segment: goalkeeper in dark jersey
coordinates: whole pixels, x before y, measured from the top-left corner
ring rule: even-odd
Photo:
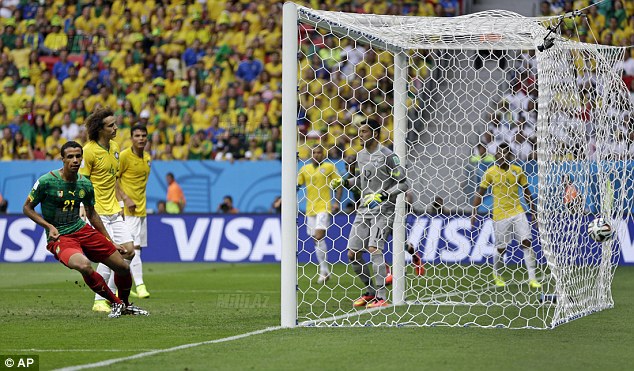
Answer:
[[[354,270],[366,287],[366,292],[358,299],[354,301],[353,306],[370,308],[388,306],[386,285],[387,269],[383,253],[384,245],[391,234],[395,213],[395,203],[397,195],[406,191],[409,187],[404,168],[400,164],[398,156],[379,142],[381,125],[375,120],[369,119],[359,126],[358,134],[365,147],[357,153],[357,165],[358,175],[343,180],[335,179],[330,184],[333,189],[342,185],[348,188],[358,188],[361,193],[361,202],[351,229],[348,241],[348,257]],[[370,278],[369,267],[363,259],[363,251],[369,251],[374,274]]]
[[[40,177],[33,187],[23,207],[23,213],[46,230],[47,238],[47,248],[58,260],[69,268],[79,271],[87,285],[95,292],[105,297],[113,303],[109,317],[115,318],[125,314],[148,314],[147,312],[129,303],[128,298],[132,282],[129,267],[121,255],[122,247],[112,242],[99,216],[94,209],[94,191],[91,182],[85,177],[78,174],[83,155],[83,148],[78,142],[71,141],[64,144],[61,149],[63,169],[54,170]],[[119,298],[112,292],[102,277],[92,269],[91,261],[103,263],[115,271],[115,282],[119,291]],[[94,227],[87,225],[79,216],[80,202],[84,205],[87,217]],[[41,203],[42,216],[38,214],[34,208]]]

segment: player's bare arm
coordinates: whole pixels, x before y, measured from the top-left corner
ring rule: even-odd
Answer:
[[[25,202],[23,209],[23,213],[37,224],[45,228],[48,232],[48,239],[51,241],[57,240],[60,235],[56,227],[46,221],[42,216],[35,211],[37,204],[33,203],[29,197]]]
[[[115,182],[115,190],[116,196],[119,201],[123,201],[123,207],[128,208],[129,212],[133,214],[136,208],[136,204],[122,189],[120,185],[120,181],[118,178]],[[123,209],[120,213],[124,219],[125,218]]]
[[[484,195],[486,191],[486,188],[480,187],[478,187],[477,191],[474,197],[473,203],[473,207],[471,219],[471,224],[472,228],[475,227],[477,217],[478,213],[477,211],[482,201]]]
[[[524,186],[523,189],[523,194],[526,201],[529,207],[529,209],[531,216],[531,223],[535,223],[536,225],[537,220],[536,218],[537,214],[536,205],[533,199],[533,198],[532,194],[528,188],[528,186]]]
[[[85,208],[83,203],[81,203],[80,206],[79,212],[79,216],[83,221],[87,221],[87,218]],[[84,175],[88,180],[90,180],[90,176]]]
[[[332,212],[333,214],[339,211],[340,209],[340,201],[343,193],[343,189],[342,187],[338,187],[335,192],[335,198],[333,199],[332,206]]]
[[[115,185],[116,188],[117,198],[123,201],[124,203],[124,207],[128,209],[128,211],[132,214],[134,214],[137,206],[135,202],[125,193],[121,187],[120,183],[120,179],[117,179]]]

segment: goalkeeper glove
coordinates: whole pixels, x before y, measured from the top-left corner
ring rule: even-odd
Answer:
[[[329,183],[331,189],[336,189],[342,185],[343,183],[343,179],[341,178],[338,178],[331,180],[330,185]]]
[[[381,192],[379,193],[375,193],[369,194],[364,197],[364,206],[366,206],[370,209],[372,209],[379,205],[381,203],[387,200],[388,196],[385,192]]]

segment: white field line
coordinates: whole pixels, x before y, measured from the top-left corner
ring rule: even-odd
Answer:
[[[186,344],[170,348],[148,351],[130,356],[112,359],[99,362],[62,368],[56,371],[70,371],[109,366],[121,362],[138,359],[158,354],[172,352],[204,345],[206,345],[227,342],[241,339],[256,335],[278,330],[282,328],[281,326],[276,326],[237,335],[224,338],[195,343]]]
[[[94,353],[103,352],[120,352],[143,351],[156,351],[157,349],[104,349],[6,349],[5,352],[18,353],[61,353],[66,352],[70,353],[75,352],[96,352]]]
[[[434,303],[433,301],[443,298],[447,298],[460,295],[482,293],[496,288],[496,285],[490,285],[479,290],[461,291],[454,291],[445,293],[429,295],[418,300],[410,301],[405,301],[405,303],[400,305],[421,305],[426,304],[441,305],[444,303]],[[303,321],[298,324],[298,326],[309,326],[321,324],[326,324],[326,323],[357,316],[394,307],[394,305],[390,305],[389,307],[373,308],[360,310],[336,316],[320,319]],[[528,283],[526,280],[525,282],[507,283],[506,287],[515,286]],[[541,281],[543,277],[536,278]],[[482,303],[477,303],[475,304],[482,305]],[[455,305],[455,303],[451,303],[451,305]]]

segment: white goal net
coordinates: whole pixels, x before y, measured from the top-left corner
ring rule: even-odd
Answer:
[[[368,15],[313,10],[287,2],[284,9],[283,156],[283,193],[282,324],[288,326],[469,326],[519,328],[550,328],[613,305],[610,287],[619,253],[617,236],[602,243],[592,241],[586,231],[589,221],[602,216],[615,231],[633,206],[628,162],[634,150],[626,129],[631,125],[629,95],[616,66],[625,49],[579,42],[576,28],[584,18],[527,18],[508,11],[492,11],[450,18]],[[380,123],[376,147],[368,147],[363,131],[372,126],[370,121]],[[368,194],[380,205],[376,209],[366,206]],[[496,157],[509,153],[510,168]],[[535,206],[537,223],[532,223],[531,203]],[[406,182],[408,191],[399,194],[400,182]],[[367,250],[373,243],[380,253],[369,254]],[[341,175],[343,187],[331,187]],[[384,187],[377,190],[376,180],[383,179]],[[503,224],[518,219],[506,229]],[[381,178],[384,169],[390,176]]]

